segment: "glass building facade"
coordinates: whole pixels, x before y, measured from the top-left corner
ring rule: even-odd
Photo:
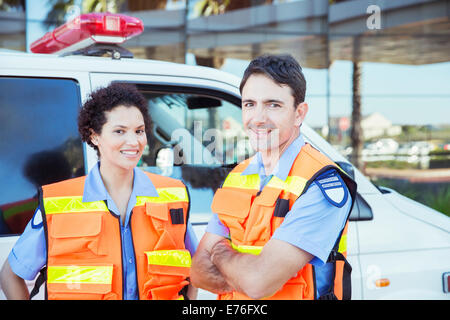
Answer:
[[[388,166],[417,169],[450,168],[449,152],[450,146],[450,23],[447,0],[411,0],[407,1],[355,0],[178,0],[153,1],[129,0],[106,1],[84,0],[23,0],[19,1],[0,1],[0,49],[27,51],[31,42],[43,36],[45,32],[80,13],[98,11],[119,12],[139,17],[144,22],[145,32],[124,44],[137,58],[164,60],[182,63],[203,65],[225,70],[240,76],[250,60],[264,53],[288,53],[294,56],[303,67],[307,81],[307,101],[310,106],[306,121],[360,168],[376,169],[380,161],[391,162]]]

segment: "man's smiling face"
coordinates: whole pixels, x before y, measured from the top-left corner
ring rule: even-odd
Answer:
[[[294,96],[292,94],[292,89],[287,85],[277,83],[267,76],[263,74],[254,74],[249,77],[242,90],[242,118],[245,131],[249,137],[252,148],[257,151],[266,152],[278,152],[282,153],[286,147],[298,136],[300,126],[306,114],[307,108],[306,102],[298,105],[300,106],[295,106]],[[301,106],[306,104],[306,111]]]

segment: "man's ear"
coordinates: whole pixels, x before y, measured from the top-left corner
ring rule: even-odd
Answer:
[[[295,111],[295,117],[296,119],[295,124],[298,126],[300,126],[304,120],[308,111],[308,104],[305,102],[301,102],[303,103],[298,104]]]

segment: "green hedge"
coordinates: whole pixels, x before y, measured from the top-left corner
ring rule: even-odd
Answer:
[[[450,217],[450,184],[446,183],[414,183],[404,180],[394,179],[380,178],[373,182],[377,185],[384,186],[395,190],[401,194],[445,214]]]

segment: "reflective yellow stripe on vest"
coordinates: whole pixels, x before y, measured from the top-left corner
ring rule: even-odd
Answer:
[[[260,179],[258,174],[245,175],[241,175],[241,173],[235,173],[231,172],[227,177],[224,182],[223,187],[231,187],[245,189],[252,189],[259,190],[260,186]]]
[[[83,212],[104,211],[108,210],[105,202],[101,201],[86,202],[82,202],[82,196],[75,196],[71,197],[49,197],[43,199],[46,214],[66,213],[71,212]]]
[[[270,187],[274,188],[281,189],[286,192],[289,192],[296,195],[296,196],[300,196],[300,195],[303,191],[307,182],[307,180],[301,177],[297,176],[288,176],[285,181],[282,180],[275,176],[273,176],[271,180],[267,183],[267,186]]]
[[[85,212],[108,211],[108,209],[104,201],[82,202],[82,196],[74,196],[72,197],[50,197],[44,198],[44,205],[46,214],[67,213]],[[158,193],[159,197],[136,197],[136,206],[143,205],[147,202],[159,203],[182,202],[188,202],[188,197],[186,189],[182,187],[178,188],[160,188],[156,189]]]
[[[48,274],[47,283],[74,283],[97,284],[112,284],[113,266],[72,266],[48,266]]]
[[[231,244],[233,249],[234,249],[239,252],[244,253],[252,254],[255,255],[259,255],[262,250],[263,247],[261,246],[254,246],[240,245],[236,245],[232,243]]]
[[[339,243],[339,245],[338,252],[342,253],[346,251],[347,251],[347,234],[343,234]]]
[[[266,186],[278,189],[282,189],[283,191],[292,193],[298,196],[302,193],[308,180],[298,176],[288,176],[284,181],[275,176],[273,176]],[[244,189],[250,189],[259,190],[260,186],[260,179],[258,174],[246,175],[241,175],[241,173],[230,173],[227,177],[223,185],[223,187],[239,188]]]
[[[191,256],[188,250],[157,250],[155,251],[149,251],[145,252],[148,258],[148,264],[154,265],[167,266],[180,267],[184,267],[189,268],[191,265]]]
[[[182,202],[188,202],[189,200],[187,192],[184,187],[174,187],[170,188],[157,188],[158,197],[150,197],[140,196],[136,197],[136,206],[144,205],[146,201],[147,202],[158,203]]]

